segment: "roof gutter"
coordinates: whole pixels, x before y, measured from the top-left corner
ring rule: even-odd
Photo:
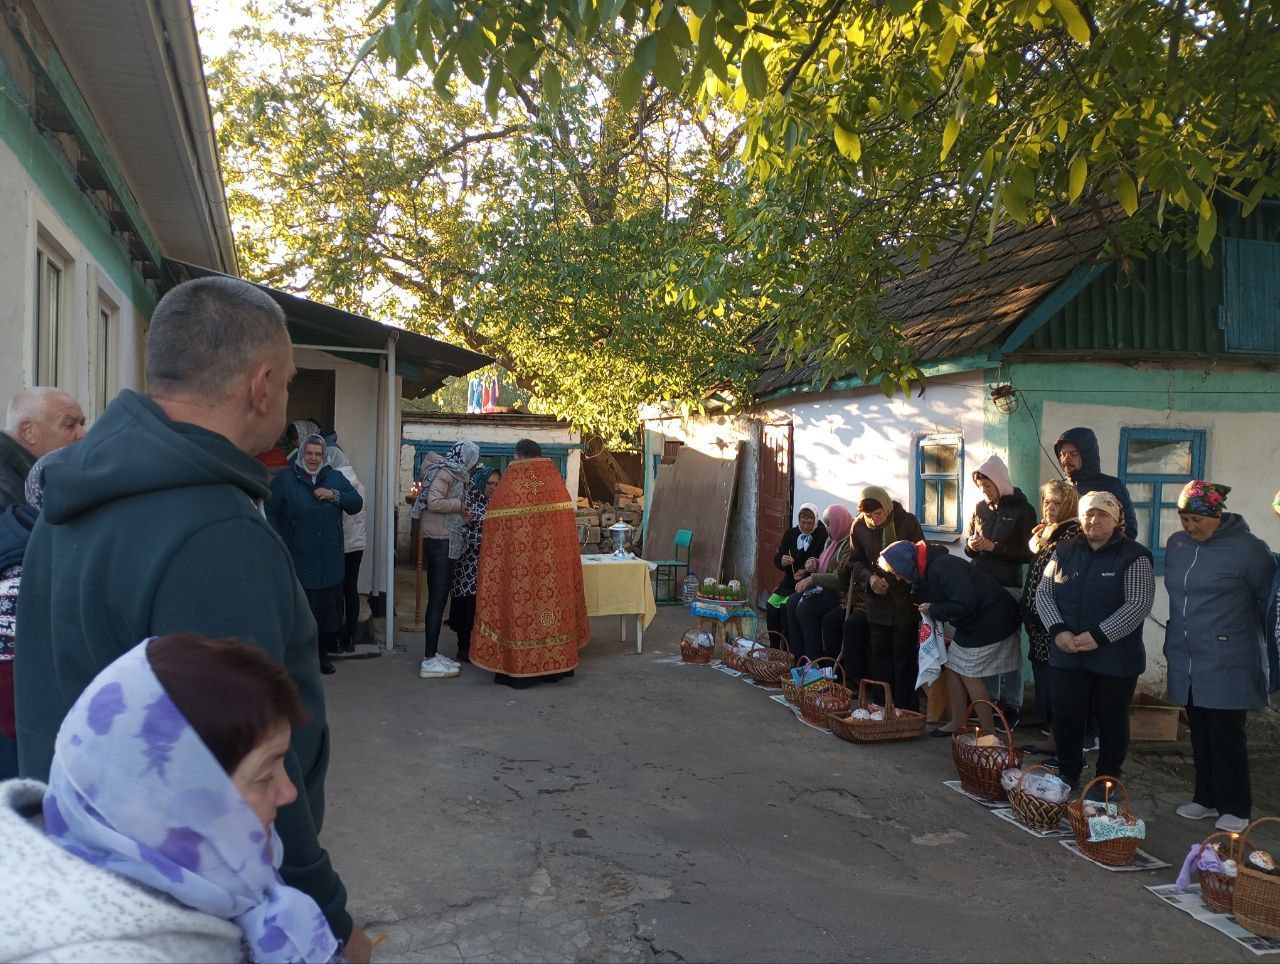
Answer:
[[[216,141],[215,130],[193,11],[189,0],[158,0],[157,4],[166,44],[166,55],[176,81],[179,100],[184,115],[182,119],[194,155],[196,180],[200,187],[212,244],[219,254],[219,269],[228,274],[239,275],[235,244],[225,193]]]

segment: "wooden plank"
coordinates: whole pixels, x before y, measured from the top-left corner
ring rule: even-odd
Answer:
[[[665,560],[675,558],[674,537],[679,528],[693,531],[690,568],[700,580],[708,576],[727,579],[736,574],[723,571],[728,527],[737,484],[737,473],[742,445],[740,441],[729,458],[711,456],[682,445],[674,463],[660,465],[650,500],[648,534],[643,547],[643,558],[650,560]],[[751,573],[740,573],[738,579],[751,579]]]

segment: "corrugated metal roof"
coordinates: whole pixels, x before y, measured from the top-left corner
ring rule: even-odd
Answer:
[[[491,357],[414,332],[385,325],[369,318],[268,286],[253,283],[273,298],[285,312],[291,339],[297,344],[323,344],[337,348],[383,350],[391,333],[398,333],[396,346],[397,374],[403,377],[402,397],[415,398],[436,391],[449,376],[463,377],[494,362]],[[179,280],[224,275],[220,272],[201,266],[170,260],[166,264]],[[381,364],[381,356],[341,352],[340,357],[376,366]]]
[[[939,255],[927,269],[915,269],[887,289],[880,303],[881,310],[898,320],[900,328],[915,351],[917,361],[933,361],[961,356],[998,341],[1038,302],[1104,246],[1106,236],[1089,211],[1078,207],[1060,210],[1054,218],[1021,231],[1010,225],[1000,230],[982,258],[979,247],[956,247]],[[812,383],[818,367],[812,360],[786,371],[784,357],[766,359],[754,389],[758,397],[787,387]],[[1124,215],[1115,207],[1106,216],[1116,220]]]

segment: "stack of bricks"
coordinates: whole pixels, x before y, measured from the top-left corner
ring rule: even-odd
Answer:
[[[612,503],[593,503],[584,498],[579,498],[575,515],[578,524],[587,526],[586,538],[582,548],[583,554],[611,553],[615,547],[609,528],[620,521],[632,527],[634,531],[629,549],[638,555],[643,521],[643,489],[619,483]]]

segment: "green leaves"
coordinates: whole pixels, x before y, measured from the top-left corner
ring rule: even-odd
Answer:
[[[758,49],[753,46],[747,48],[742,58],[741,73],[743,83],[749,95],[758,100],[764,98],[768,91],[768,73],[761,55]]]
[[[856,163],[862,158],[862,144],[859,135],[846,129],[841,123],[837,122],[833,130],[835,142],[840,153]]]
[[[947,120],[942,137],[942,144],[940,156],[940,160],[945,161],[955,143],[960,131],[960,123],[956,118],[952,117]]]
[[[1115,180],[1115,190],[1116,198],[1127,215],[1131,216],[1136,212],[1138,205],[1138,196],[1136,184],[1129,173],[1125,171],[1119,171]]]
[[[1208,198],[1204,198],[1199,206],[1196,239],[1196,245],[1202,254],[1208,255],[1214,239],[1217,233],[1217,213],[1215,207]]]
[[[1069,187],[1068,194],[1069,200],[1073,203],[1079,199],[1085,187],[1088,174],[1088,163],[1084,156],[1077,156],[1072,160],[1069,171]]]
[[[1090,29],[1085,19],[1073,0],[1052,0],[1052,4],[1072,38],[1082,45],[1088,45],[1092,39]]]
[[[559,106],[563,82],[559,68],[554,63],[550,63],[542,70],[541,77],[543,102],[549,107],[553,109]]]

